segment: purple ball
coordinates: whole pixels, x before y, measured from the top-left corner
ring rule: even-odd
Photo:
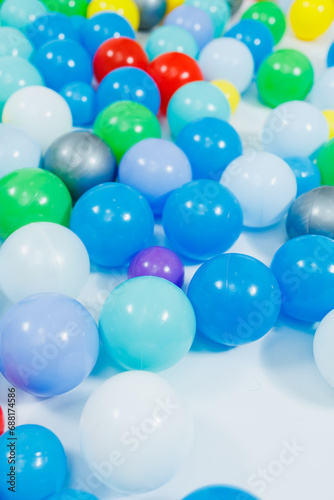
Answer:
[[[168,25],[177,26],[184,29],[194,36],[200,50],[214,38],[214,27],[210,17],[204,10],[190,5],[181,5],[170,12],[164,19],[163,25],[167,26]]]
[[[153,276],[163,278],[173,283],[181,288],[184,281],[184,267],[182,262],[178,256],[172,251],[164,247],[158,246],[147,248],[138,253],[131,261],[128,271],[128,275],[129,279],[141,276]]]

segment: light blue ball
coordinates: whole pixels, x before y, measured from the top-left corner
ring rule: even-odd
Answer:
[[[35,21],[37,17],[47,14],[48,12],[44,4],[38,0],[6,0],[2,4],[0,10],[1,26],[10,26],[19,29],[24,28],[26,25]]]
[[[47,500],[99,500],[94,496],[86,492],[70,489],[66,489],[54,494],[55,495],[49,496]]]
[[[175,26],[161,26],[154,30],[149,36],[146,47],[146,51],[150,60],[152,60],[159,55],[170,52],[178,52],[186,54],[195,59],[197,58],[199,50],[197,43],[193,35],[181,27]]]
[[[201,9],[207,13],[211,19],[214,26],[214,36],[217,37],[221,36],[223,32],[225,27],[229,21],[231,16],[231,10],[229,5],[226,0],[185,0],[185,5],[190,5]]]
[[[38,143],[24,131],[17,127],[10,124],[2,124],[0,126],[0,178],[1,178],[15,170],[26,168],[36,168],[40,167],[41,159],[41,149]]]
[[[28,59],[33,55],[34,49],[30,42],[22,32],[15,28],[9,27],[0,27],[0,57],[6,56],[19,57],[26,59]]]
[[[193,308],[188,298],[181,289],[169,281],[162,278],[144,276],[129,280],[119,286],[109,295],[100,315],[99,329],[102,342],[106,350],[113,360],[125,369],[146,370],[155,372],[167,369],[179,362],[188,352],[193,342],[196,329],[196,322]]]
[[[290,166],[294,173],[296,177],[297,183],[297,198],[303,194],[311,190],[320,186],[321,182],[321,176],[320,171],[316,164],[308,158],[300,157],[291,157],[289,158],[285,158],[286,163]]]
[[[166,16],[163,24],[166,26],[168,25],[177,26],[183,28],[192,34],[196,41],[200,50],[214,38],[214,26],[210,16],[202,10],[192,6],[183,4],[173,10]]]
[[[206,117],[213,117],[228,121],[231,111],[229,103],[224,94],[215,86],[208,82],[198,81],[200,82],[192,82],[183,86],[174,94],[169,103],[167,113],[168,122],[172,133],[175,138],[178,135],[185,125],[193,121]]]
[[[71,110],[73,119],[73,126],[83,126],[92,124],[96,117],[97,113],[97,99],[96,92],[89,83],[81,82],[73,82],[66,85],[61,89],[60,93],[64,98],[68,104]]]
[[[334,109],[334,94],[333,90],[334,86],[334,66],[326,69],[315,82],[312,90],[310,96],[311,103],[321,110],[329,110]]]

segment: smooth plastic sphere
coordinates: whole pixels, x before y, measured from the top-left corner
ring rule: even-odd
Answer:
[[[228,120],[231,112],[229,103],[226,97],[217,87],[208,82],[192,82],[182,87],[174,94],[169,103],[167,114],[168,122],[173,136],[176,138],[183,128],[189,123],[202,118],[218,118],[222,120]]]
[[[89,18],[98,13],[106,10],[115,12],[120,15],[127,19],[132,26],[135,31],[137,31],[139,27],[140,21],[140,14],[139,9],[136,3],[132,0],[92,0],[88,6],[87,13],[87,17]]]
[[[81,82],[74,82],[64,86],[60,91],[60,95],[65,99],[69,106],[72,114],[73,122],[73,126],[86,126],[93,123],[97,115],[97,97],[96,92],[89,83]]]
[[[5,422],[2,408],[1,407],[0,405],[0,437],[3,433],[5,428]]]
[[[12,125],[2,123],[0,126],[0,179],[11,172],[25,168],[38,168],[41,163],[41,149],[38,143],[24,131],[17,127]]]
[[[287,163],[280,158],[271,154],[270,153],[254,153],[250,156],[245,155],[238,158],[227,167],[222,176],[221,183],[229,189],[236,197],[240,203],[244,217],[244,225],[247,227],[260,228],[268,227],[275,224],[284,218],[296,196],[297,192],[297,183],[296,178],[292,170]]]
[[[199,58],[199,64],[205,79],[210,80],[222,79],[230,81],[237,89],[241,93],[245,92],[252,82],[254,71],[254,60],[251,52],[247,46],[242,42],[236,39],[224,37],[212,41],[201,52]]]
[[[252,19],[263,23],[271,30],[276,44],[282,39],[286,29],[286,23],[285,16],[282,10],[276,3],[269,1],[259,1],[247,9],[245,13],[243,14],[242,19]]]
[[[128,370],[144,370],[156,372],[170,368],[179,362],[188,352],[194,340],[196,329],[195,315],[189,300],[181,289],[169,281],[158,277],[144,276],[129,280],[117,287],[109,296],[101,311],[99,322],[99,329],[102,343],[107,353],[115,363]]]
[[[322,110],[330,109],[334,109],[334,99],[333,95],[334,79],[334,67],[330,67],[325,70],[319,77],[315,82],[310,97],[310,101],[318,108]]]
[[[178,26],[189,32],[195,39],[200,50],[212,40],[214,36],[214,25],[209,15],[204,11],[193,6],[184,4],[176,8],[165,17],[163,24],[166,26],[170,25],[173,26]]]
[[[76,298],[80,293],[88,278],[90,270],[90,263],[86,248],[77,236],[70,230],[60,225],[46,222],[37,222],[22,227],[9,236],[2,246],[0,252],[0,286],[7,297],[14,303],[30,295],[47,292],[59,293]]]
[[[46,500],[98,500],[97,497],[86,492],[77,490],[67,489],[66,489],[53,495],[47,498],[49,499]]]
[[[194,308],[198,327],[201,332],[210,339],[220,344],[231,346],[243,345],[260,339],[275,325],[280,311],[281,303],[281,296],[278,284],[270,269],[256,259],[242,254],[226,254],[214,258],[203,264],[196,272],[189,285],[188,296]]]
[[[199,49],[196,41],[192,34],[180,27],[176,26],[161,26],[154,30],[150,35],[147,41],[146,47],[146,51],[150,60],[152,60],[159,55],[171,52],[179,52],[187,55],[194,59],[196,59],[198,55]]]
[[[177,90],[183,86],[191,82],[203,80],[203,76],[197,62],[186,54],[171,52],[160,55],[155,58],[150,64],[147,70],[157,84],[161,95],[161,106],[160,111],[165,115],[170,100]]]
[[[73,200],[76,200],[88,190],[100,184],[113,181],[116,176],[117,167],[116,160],[111,150],[106,143],[94,134],[88,131],[73,131],[61,137],[51,144],[44,157],[44,168],[49,171],[55,174],[64,182],[71,194]]]
[[[9,27],[0,27],[0,57],[6,56],[19,57],[29,60],[34,52],[34,48],[31,43],[21,31],[15,28]]]
[[[97,50],[93,60],[94,74],[99,83],[107,74],[116,69],[127,66],[140,68],[146,70],[149,63],[148,56],[138,42],[129,38],[121,37],[106,40]]]
[[[35,21],[25,27],[24,32],[36,49],[37,49],[51,41],[58,40],[70,40],[79,41],[79,37],[70,20],[66,14],[58,13],[49,14],[37,17]]]
[[[257,85],[260,98],[263,103],[273,108],[287,101],[304,100],[309,93],[313,85],[314,72],[311,64],[308,58],[299,51],[291,49],[283,49],[277,51],[265,60],[260,67],[257,77]]]
[[[168,482],[179,470],[183,465],[191,448],[193,439],[193,423],[192,418],[183,400],[165,380],[154,374],[143,371],[135,371],[118,374],[105,382],[90,396],[83,410],[80,425],[80,437],[82,453],[92,470],[96,472],[95,464],[106,464],[108,472],[100,475],[106,485],[116,490],[128,493],[140,493],[153,490]]]
[[[309,41],[314,40],[325,32],[330,26],[334,18],[334,5],[332,0],[311,0],[306,2],[303,0],[295,0],[291,7],[290,18],[291,26],[298,39]]]
[[[296,177],[297,183],[297,198],[303,194],[315,188],[320,186],[321,180],[321,175],[318,167],[309,158],[299,157],[291,157],[285,159],[286,163],[290,166]]]
[[[236,158],[242,155],[242,145],[240,137],[234,128],[225,121],[215,118],[202,118],[202,119],[189,123],[182,129],[175,142],[184,152],[187,156],[190,162],[193,174],[193,179],[203,179],[220,180],[222,174],[226,167]]]
[[[91,314],[77,301],[67,296],[51,293],[46,293],[27,297],[13,306],[2,318],[0,324],[0,350],[2,361],[0,370],[9,383],[37,397],[52,397],[68,392],[76,387],[87,378],[94,367],[99,353],[99,334],[97,326]]]
[[[86,16],[87,9],[88,5],[88,0],[41,0],[47,7],[50,11],[54,11],[62,13],[68,16]]]
[[[201,9],[208,14],[213,24],[214,28],[214,36],[217,37],[221,36],[223,32],[225,27],[230,19],[231,14],[231,10],[228,1],[224,0],[186,0],[184,5],[191,5]]]
[[[178,7],[184,3],[184,0],[167,0],[167,13],[171,12],[171,11],[177,7]]]
[[[329,130],[327,122],[321,111],[311,104],[306,102],[296,101],[292,101],[280,105],[270,113],[262,131],[261,140],[265,151],[284,158],[296,156],[309,157],[323,145],[328,140],[329,134]]]
[[[317,235],[306,235],[289,240],[275,254],[271,267],[274,274],[279,283],[282,293],[282,311],[296,319],[307,322],[314,322],[321,321],[334,307],[334,297],[333,293],[334,281],[334,275],[332,271],[334,267],[334,241],[326,237]]]
[[[330,67],[334,66],[334,42],[333,42],[329,49],[327,57],[327,66]]]
[[[160,107],[161,100],[159,90],[156,83],[148,73],[142,69],[131,67],[123,67],[112,71],[102,80],[97,90],[98,108],[100,111],[112,104],[121,101],[130,101],[137,102],[142,105],[147,107],[153,114],[157,115]]]
[[[152,29],[161,22],[166,12],[167,6],[166,0],[136,0],[136,3],[139,9],[140,13],[140,24],[139,29],[145,31],[151,30]]]
[[[197,490],[183,499],[184,500],[258,500],[255,497],[242,490],[227,486],[210,486]]]
[[[161,139],[146,139],[135,145],[125,153],[120,164],[118,176],[119,182],[128,185],[140,192],[146,199],[150,205],[154,214],[160,215],[169,195],[177,188],[192,180],[192,171],[191,166],[187,157],[179,147],[171,142]]]
[[[163,213],[163,226],[166,236],[172,247],[179,253],[191,259],[198,260],[206,260],[228,250],[240,236],[243,222],[243,216],[239,203],[230,191],[222,186],[217,182],[210,180],[198,180],[187,184],[173,192],[167,200]]]
[[[334,171],[333,167],[334,163],[334,139],[332,139],[325,144],[324,144],[318,153],[316,158],[317,164],[321,174],[321,183],[324,185],[329,185],[334,186]]]
[[[12,27],[18,29],[22,29],[27,25],[34,22],[37,17],[44,15],[48,13],[43,3],[38,0],[24,0],[24,2],[21,0],[6,0],[2,2],[0,9],[1,26],[7,26]]]
[[[30,86],[17,91],[9,98],[4,107],[2,115],[2,122],[18,126],[20,128],[36,139],[42,149],[43,153],[55,139],[72,129],[72,117],[70,109],[66,101],[59,94],[52,90],[41,86]]]
[[[142,276],[153,276],[166,279],[181,288],[183,286],[184,278],[184,267],[182,262],[178,255],[171,250],[167,248],[159,246],[153,246],[145,249],[138,253],[132,260],[128,269],[128,277],[129,279]]]
[[[144,106],[135,102],[125,101],[121,101],[111,105],[99,114],[94,124],[94,133],[101,138],[110,146],[114,153],[119,164],[124,154],[133,146],[144,139],[151,138],[161,138],[161,128],[158,120],[152,112]]]
[[[231,111],[234,114],[239,104],[241,98],[239,93],[235,86],[230,82],[226,80],[218,79],[219,80],[215,80],[211,81],[211,83],[219,88],[224,94],[228,101],[230,105]]]
[[[329,139],[330,139],[334,138],[334,110],[324,110],[323,113],[326,119],[329,129]]]
[[[333,341],[334,311],[330,311],[321,322],[317,329],[314,337],[313,348],[314,356],[317,367],[324,379],[334,388],[334,372],[333,368],[334,346]]]
[[[124,265],[139,251],[150,244],[153,235],[154,221],[152,212],[146,200],[135,190],[128,186],[116,183],[105,183],[93,188],[84,194],[77,202],[72,212],[70,227],[81,239],[85,245],[92,261],[100,265],[108,267],[115,267]]]

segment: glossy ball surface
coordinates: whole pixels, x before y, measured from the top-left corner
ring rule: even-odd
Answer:
[[[166,12],[167,6],[166,0],[136,0],[136,3],[139,9],[140,15],[140,24],[139,29],[145,31],[151,30],[153,28],[161,22]]]
[[[176,8],[165,17],[163,24],[166,26],[170,25],[174,26],[178,26],[189,32],[195,39],[200,50],[212,40],[214,36],[214,25],[209,15],[204,11],[193,6],[184,4]]]
[[[181,288],[183,286],[184,278],[184,267],[182,262],[176,253],[167,248],[159,246],[153,246],[140,251],[132,260],[128,269],[128,277],[129,279],[142,276],[153,276],[166,279]]]
[[[104,382],[91,396],[85,406],[81,417],[80,428],[80,437],[82,453],[88,464],[94,470],[94,463],[109,463],[111,471],[103,481],[113,489],[127,493],[140,493],[158,488],[167,482],[179,471],[188,455],[193,442],[193,423],[192,418],[183,400],[164,379],[154,374],[143,371],[133,371],[119,374]],[[139,426],[140,436],[146,441],[144,447],[139,438],[134,435],[134,423]],[[115,455],[114,450],[118,451]]]
[[[152,60],[159,55],[171,52],[179,52],[187,55],[194,59],[196,59],[198,55],[199,49],[196,41],[192,34],[180,27],[176,26],[160,26],[151,33],[147,41],[146,47],[146,51],[150,60]]]
[[[24,131],[17,127],[12,125],[2,123],[0,126],[0,178],[1,178],[15,170],[19,170],[25,168],[38,168],[41,163],[41,149],[38,143]]]
[[[334,388],[334,379],[333,362],[334,352],[333,335],[332,335],[334,324],[334,311],[330,311],[324,318],[319,325],[314,336],[313,349],[315,362],[319,371],[325,380]]]
[[[310,102],[318,108],[322,110],[330,109],[334,109],[334,99],[333,95],[334,79],[334,67],[330,67],[325,70],[319,77],[315,82],[310,97]]]
[[[48,500],[98,500],[97,497],[86,492],[81,491],[77,490],[67,489],[56,493],[47,499]]]
[[[242,490],[227,486],[210,486],[198,490],[185,497],[183,500],[256,500],[258,499]]]
[[[191,166],[187,157],[179,147],[171,142],[161,139],[146,139],[135,145],[126,152],[121,161],[118,174],[119,182],[130,186],[140,192],[146,199],[150,205],[154,214],[160,215],[169,195],[177,188],[192,180],[192,171]]]
[[[127,19],[132,26],[135,31],[137,31],[139,27],[140,21],[140,14],[139,9],[136,3],[132,0],[92,0],[88,6],[87,13],[87,17],[89,18],[98,13],[102,11],[113,11]]]
[[[330,26],[334,18],[334,6],[332,0],[311,0],[306,2],[302,0],[295,0],[291,7],[290,16],[290,20],[291,26],[296,36],[301,40],[310,41],[315,39],[322,35]]]
[[[226,80],[218,79],[216,80],[211,81],[211,83],[220,89],[224,94],[228,101],[230,105],[231,111],[234,114],[239,104],[241,97],[238,91],[235,86],[230,82]]]
[[[56,11],[68,16],[76,16],[80,15],[85,17],[86,15],[88,4],[88,0],[41,0],[46,6],[50,11]]]
[[[185,5],[191,5],[201,9],[208,14],[213,24],[214,28],[214,37],[218,37],[221,36],[227,24],[230,19],[231,14],[231,10],[228,1],[224,0],[185,0]]]
[[[187,184],[173,192],[167,200],[163,213],[163,226],[166,236],[172,247],[179,253],[191,259],[198,260],[206,260],[228,250],[239,237],[242,229],[243,219],[242,213],[239,203],[230,191],[222,186],[217,182],[210,180],[198,180]]]
[[[247,9],[245,13],[243,14],[242,19],[252,19],[263,23],[271,30],[276,44],[281,40],[285,32],[286,27],[286,23],[285,16],[282,10],[276,3],[269,1],[259,1]]]
[[[25,0],[23,3],[22,0],[7,0],[2,3],[0,9],[1,26],[7,26],[12,27],[18,29],[22,29],[27,25],[35,21],[37,17],[47,14],[47,10],[43,4],[43,3],[37,0]]]
[[[333,42],[329,49],[327,57],[327,66],[329,67],[334,66],[334,42]]]
[[[15,28],[2,26],[0,30],[0,57],[6,56],[19,57],[29,60],[34,52],[34,48],[30,41],[26,37],[21,31]]]
[[[286,163],[290,166],[296,177],[297,183],[297,198],[303,194],[311,190],[320,186],[321,180],[321,175],[319,169],[315,163],[308,158],[302,157],[292,157],[288,158],[285,158]]]
[[[324,185],[329,185],[334,186],[334,173],[333,169],[334,161],[334,139],[331,140],[324,144],[318,153],[316,157],[317,165],[320,171],[321,175],[321,183]]]
[[[196,272],[189,285],[188,296],[194,308],[197,322],[198,329],[206,336],[212,340],[224,345],[235,346],[241,345],[258,340],[266,334],[275,324],[280,311],[281,297],[278,284],[270,269],[258,260],[248,256],[239,254],[225,254],[214,258],[203,264]]]
[[[167,13],[171,12],[172,10],[181,5],[184,3],[184,0],[167,0]]]
[[[24,32],[36,49],[41,47],[50,41],[61,40],[73,40],[79,42],[79,37],[67,15],[58,12],[50,14],[39,16],[33,23],[29,24],[25,27]]]
[[[73,122],[73,126],[86,126],[92,124],[96,117],[97,113],[97,96],[95,91],[90,84],[83,82],[73,82],[62,87],[59,93],[65,100],[69,106],[72,114]]]

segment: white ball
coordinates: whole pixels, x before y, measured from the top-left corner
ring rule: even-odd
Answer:
[[[254,73],[254,59],[248,47],[242,42],[233,38],[224,37],[215,39],[206,45],[200,53],[199,62],[204,78],[209,81],[220,79],[227,80],[234,84],[240,93],[243,93],[250,85],[252,81]]]
[[[55,292],[77,298],[88,278],[90,270],[90,263],[87,251],[80,239],[70,230],[60,225],[46,222],[38,222],[21,227],[7,238],[0,249],[0,286],[7,297],[14,303],[30,295],[45,292]]]
[[[35,137],[44,153],[54,140],[72,130],[72,116],[70,108],[64,98],[56,92],[48,88],[40,86],[29,86],[15,92],[7,101],[4,107],[2,117],[2,122],[16,125],[27,132],[30,136]]]
[[[297,193],[297,185],[296,178],[292,170],[288,164],[280,158],[270,153],[254,153],[250,156],[246,155],[241,156],[232,162],[224,172],[220,182],[229,189],[236,196],[242,207],[244,219],[244,226],[256,228],[268,227],[282,220],[287,213]]]
[[[80,422],[80,437],[82,453],[92,470],[90,479],[91,483],[103,483],[112,488],[125,493],[135,493],[151,491],[165,484],[177,473],[187,457],[193,441],[193,424],[192,419],[184,402],[169,384],[161,377],[145,371],[132,371],[119,374],[106,381],[94,392],[85,405]]]
[[[334,310],[325,316],[325,317],[320,323],[315,333],[313,347],[315,362],[321,374],[328,383],[334,388]]]

